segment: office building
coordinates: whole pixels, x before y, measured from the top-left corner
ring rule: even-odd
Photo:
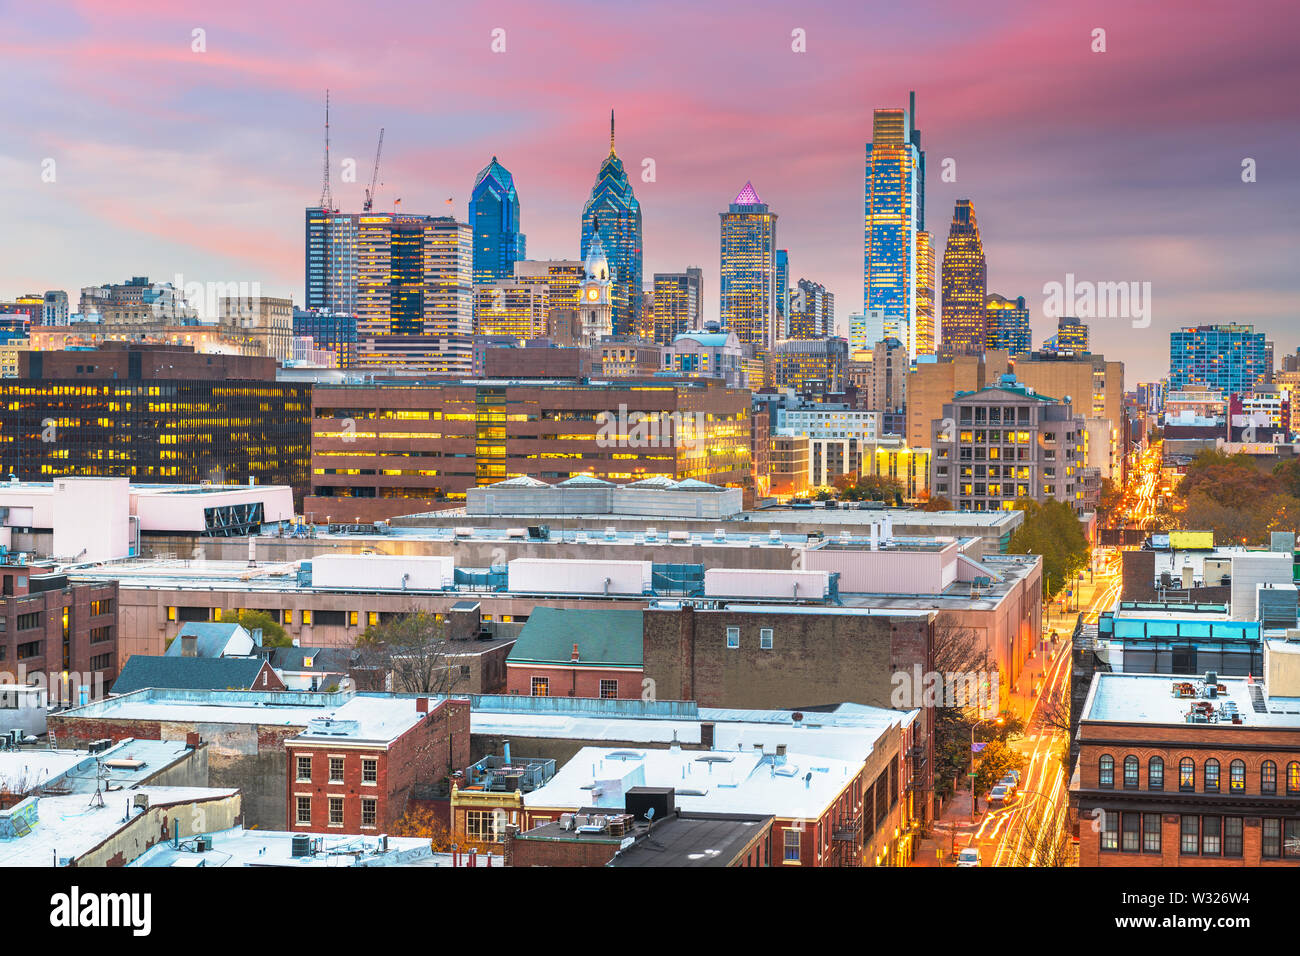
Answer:
[[[1068,402],[1041,395],[1009,374],[975,392],[960,392],[942,408],[942,417],[933,421],[929,447],[933,450],[931,487],[935,495],[948,499],[959,510],[982,511],[1013,508],[1022,499],[1042,501],[1052,498],[1069,503],[1076,511],[1083,511],[1086,497],[1079,472],[1084,468],[1085,421]]]
[[[43,297],[41,325],[66,325],[69,320],[69,298],[66,291],[58,290],[46,291]]]
[[[864,260],[864,289],[863,314],[869,316],[876,309],[883,310],[883,329],[870,331],[868,337],[872,343],[888,335],[906,343],[911,359],[917,351],[917,233],[924,230],[924,153],[919,149],[920,135],[914,124],[915,102],[913,94],[909,109],[878,109],[873,112],[872,141],[865,145]]]
[[[843,391],[846,380],[848,360],[848,342],[840,336],[817,339],[791,339],[777,342],[772,353],[774,384],[778,387],[791,387],[801,392],[826,393],[839,393]]]
[[[788,250],[778,249],[776,253],[776,301],[777,311],[776,338],[787,338],[792,337],[788,326],[791,298],[789,260]]]
[[[998,294],[989,294],[985,300],[986,317],[985,334],[985,348],[1006,351],[1013,355],[1031,351],[1032,345],[1029,312],[1023,296],[1010,300]]]
[[[1170,334],[1170,367],[1167,387],[1171,391],[1184,391],[1197,388],[1215,389],[1227,395],[1246,391],[1265,379],[1268,371],[1265,333],[1255,331],[1251,325],[1225,324],[1183,328]]]
[[[292,347],[294,306],[291,299],[257,295],[249,297],[221,297],[218,301],[218,323],[230,334],[245,340],[247,344],[242,354],[270,356],[282,364],[291,357]]]
[[[835,333],[834,297],[822,284],[800,278],[789,304],[788,339],[812,339],[829,337]]]
[[[601,165],[594,186],[582,212],[580,257],[585,262],[588,258],[593,237],[599,233],[610,268],[613,331],[618,334],[631,334],[639,325],[642,313],[643,261],[642,213],[623,163],[615,149],[614,118],[611,110],[609,153]]]
[[[476,336],[507,336],[519,341],[547,337],[549,302],[548,285],[541,283],[527,283],[511,278],[474,284],[474,320]]]
[[[941,267],[941,331],[943,346],[953,353],[978,354],[991,347],[987,342],[986,282],[987,274],[984,250],[972,202],[962,198],[956,203]]]
[[[479,172],[475,180],[468,206],[468,221],[473,233],[473,281],[475,285],[514,278],[513,266],[516,261],[526,258],[526,240],[520,229],[520,205],[512,175],[493,155],[491,162]]]
[[[295,337],[309,336],[316,348],[334,353],[337,357],[337,368],[344,369],[350,368],[354,360],[357,343],[357,319],[355,315],[330,312],[326,310],[302,310],[294,308],[292,319],[292,330]]]
[[[703,319],[703,287],[702,268],[689,267],[682,273],[655,273],[654,278],[653,309],[653,340],[660,345],[670,345],[680,335],[702,329]]]
[[[310,384],[277,381],[274,358],[205,354],[178,348],[108,345],[92,352],[22,352],[18,378],[0,380],[0,467],[22,480],[38,481],[73,475],[125,477],[142,484],[248,483],[290,485],[299,496],[306,490],[309,458]]]
[[[916,261],[916,355],[933,354],[936,349],[936,312],[935,257],[932,233],[922,230],[917,232]]]
[[[742,344],[769,351],[777,339],[777,293],[776,231],[777,217],[761,199],[751,183],[747,182],[725,213],[721,213],[720,314],[723,328],[736,334]]]

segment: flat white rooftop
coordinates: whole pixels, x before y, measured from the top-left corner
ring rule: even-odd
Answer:
[[[1257,711],[1247,678],[1218,676],[1217,681],[1226,687],[1227,692],[1211,699],[1200,699],[1214,704],[1216,709],[1229,700],[1234,704],[1244,723],[1239,725],[1223,721],[1213,724],[1188,724],[1184,718],[1197,699],[1173,697],[1172,686],[1179,682],[1196,682],[1196,678],[1166,674],[1098,673],[1095,677],[1084,707],[1083,720],[1209,727],[1231,730],[1254,727],[1300,728],[1300,706],[1291,699],[1262,697],[1265,712]]]
[[[622,808],[624,792],[632,786],[674,787],[676,807],[687,811],[771,814],[783,819],[817,820],[861,769],[862,761],[789,752],[780,765],[753,750],[709,751],[664,749],[624,750],[585,746],[543,787],[524,795],[525,807],[575,809],[606,806]]]
[[[284,831],[247,830],[242,827],[211,833],[212,849],[199,853],[192,838],[182,838],[179,847],[169,842],[157,844],[128,865],[136,867],[205,867],[276,866],[303,868],[410,865],[431,862],[434,856],[429,839],[420,838],[387,837],[387,849],[382,849],[379,837],[312,833],[302,833],[314,841],[311,855],[295,857],[292,852],[293,838],[300,834]]]

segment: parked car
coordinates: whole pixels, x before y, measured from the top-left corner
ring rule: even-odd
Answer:
[[[1010,791],[1006,785],[998,784],[992,788],[987,798],[990,805],[1004,803],[1010,795]]]
[[[956,867],[977,867],[981,866],[980,850],[978,847],[968,847],[962,849],[958,855]]]
[[[1010,770],[1004,775],[1003,780],[1004,781],[1010,778],[1017,787],[1022,776],[1020,770]]]
[[[1018,777],[1014,772],[1009,772],[1000,779],[999,785],[1006,787],[1009,794],[1014,792],[1017,788],[1018,784]]]

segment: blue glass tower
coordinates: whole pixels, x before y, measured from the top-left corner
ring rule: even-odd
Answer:
[[[1253,325],[1202,325],[1171,332],[1168,391],[1211,389],[1220,391],[1227,395],[1248,390],[1268,376],[1269,364],[1265,332],[1254,332]]]
[[[884,313],[884,335],[897,338],[907,346],[909,359],[917,355],[917,233],[923,230],[923,154],[919,148],[920,135],[913,125],[911,110],[882,109],[874,111],[872,141],[865,146],[864,224],[864,315],[878,309]]]
[[[586,261],[594,232],[598,231],[610,265],[612,284],[612,326],[614,335],[630,334],[639,327],[642,309],[643,256],[642,239],[642,214],[621,159],[617,156],[614,138],[614,116],[611,110],[610,151],[599,170],[597,178],[582,214],[581,258]]]
[[[519,201],[511,173],[493,156],[491,161],[476,177],[468,207],[468,220],[473,232],[473,280],[475,284],[513,278],[513,263],[526,258],[526,240],[520,229],[520,212]]]
[[[790,298],[788,250],[778,249],[776,253],[776,310],[777,314],[775,336],[779,339],[790,337],[789,324]]]

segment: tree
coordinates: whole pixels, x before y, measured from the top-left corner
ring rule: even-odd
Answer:
[[[951,501],[943,496],[930,496],[921,506],[920,510],[926,512],[950,511],[954,509]]]
[[[1097,509],[1098,518],[1102,520],[1108,520],[1122,503],[1123,497],[1123,488],[1111,478],[1103,478],[1102,483],[1100,497]]]
[[[944,697],[934,704],[932,711],[935,728],[935,786],[941,793],[951,793],[969,770],[971,757],[970,745],[972,730],[985,722],[991,708],[995,710],[999,702],[988,700],[998,669],[982,636],[969,627],[962,626],[950,615],[942,615],[936,620],[932,660],[934,671],[944,683]],[[965,690],[964,694],[949,695],[948,688]],[[972,677],[976,687],[975,699],[970,699]]]
[[[293,639],[273,616],[264,611],[246,609],[238,611],[221,611],[221,623],[237,623],[251,633],[259,627],[262,631],[262,646],[268,648],[289,647],[293,646]]]
[[[841,477],[849,480],[842,484],[838,478],[835,486],[840,489],[841,496],[844,500],[855,501],[868,500],[872,501],[895,502],[901,500],[903,486],[898,480],[880,475],[867,475],[859,477],[851,474]]]
[[[1025,762],[1024,755],[1007,745],[1004,741],[995,739],[985,743],[977,764],[974,790],[977,795],[985,795],[1008,771],[1021,769]]]
[[[441,694],[451,692],[463,679],[457,679],[444,621],[437,620],[436,615],[423,611],[415,610],[367,628],[357,640],[355,647],[359,655],[358,668],[391,675],[392,691],[400,693],[420,693]]]
[[[1033,805],[1025,809],[1020,819],[1021,835],[1017,841],[1013,864],[1017,866],[1036,867],[1066,867],[1074,865],[1074,853],[1070,835],[1062,820],[1064,809],[1059,807],[1051,812],[1045,812],[1041,805],[1041,798],[1036,798]],[[1031,795],[1022,795],[1023,800]]]
[[[1021,502],[1017,507],[1025,512],[1024,522],[1013,533],[1007,547],[1007,553],[1040,555],[1043,560],[1043,593],[1045,598],[1050,598],[1065,587],[1067,582],[1073,582],[1077,574],[1088,565],[1090,554],[1087,538],[1073,508],[1065,502],[1049,499],[1043,502],[1028,500]]]

